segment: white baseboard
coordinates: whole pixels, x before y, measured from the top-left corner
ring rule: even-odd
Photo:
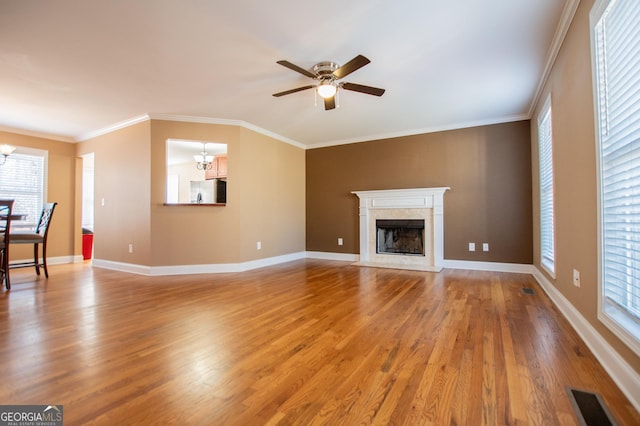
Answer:
[[[241,263],[241,271],[246,271],[279,264],[302,259],[306,257],[304,252],[297,252],[289,254],[255,260]]]
[[[500,272],[507,272],[532,274],[535,267],[530,264],[521,264],[475,261],[451,260],[444,260],[443,264],[444,268]],[[306,252],[306,258],[329,260],[355,262],[359,262],[359,255],[357,254],[309,251]],[[363,266],[367,266],[365,263]]]
[[[450,269],[459,269],[472,270],[496,272],[502,272],[519,273],[532,274],[535,267],[530,264],[500,263],[496,262],[470,261],[458,260],[448,260],[444,259],[444,267]]]
[[[47,265],[56,265],[74,263],[79,263],[83,261],[83,255],[71,255],[67,256],[47,257]],[[17,264],[22,263],[33,262],[33,257],[28,259],[16,260],[10,262],[10,264]]]
[[[290,254],[238,263],[214,264],[177,265],[165,266],[150,266],[133,264],[96,259],[93,260],[92,265],[96,267],[143,275],[152,276],[179,275],[202,274],[242,272],[305,258],[305,252],[299,252]]]
[[[311,251],[307,251],[239,263],[179,265],[171,266],[158,266],[152,267],[141,265],[95,259],[93,261],[94,266],[103,268],[154,276],[169,275],[181,275],[211,273],[226,273],[241,272],[304,258],[353,262],[359,262],[359,254]],[[502,272],[525,273],[533,274],[534,265],[491,262],[487,262],[452,260],[444,260],[444,268]]]
[[[617,385],[629,400],[636,410],[640,411],[640,376],[615,350],[565,297],[552,284],[538,268],[534,267],[531,273],[550,298],[580,336]]]
[[[91,263],[93,267],[113,270],[141,275],[151,275],[150,270],[152,269],[148,266],[127,263],[98,259],[93,259]]]
[[[314,259],[331,260],[351,262],[358,262],[360,257],[358,254],[342,253],[326,252],[310,251],[306,252],[306,258]]]

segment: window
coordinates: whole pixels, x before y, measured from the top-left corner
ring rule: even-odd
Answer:
[[[0,198],[6,198],[15,199],[14,212],[27,215],[26,221],[12,222],[12,227],[26,227],[33,228],[38,220],[41,212],[45,197],[45,184],[47,152],[39,150],[19,148],[8,157],[5,164],[0,167]]]
[[[555,279],[555,242],[554,219],[554,189],[552,135],[551,100],[549,96],[542,108],[538,118],[538,131],[539,153],[540,175],[540,229],[541,241],[540,248],[541,264]]]
[[[595,102],[597,129],[596,133],[599,173],[599,318],[640,356],[640,3],[636,0],[601,0],[596,2],[591,13]]]

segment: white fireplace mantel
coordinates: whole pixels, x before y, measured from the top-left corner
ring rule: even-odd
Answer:
[[[359,197],[360,265],[432,271],[439,272],[443,267],[444,250],[443,206],[443,195],[450,187],[399,189],[389,190],[359,191],[351,192]],[[376,253],[375,220],[382,219],[407,219],[416,218],[425,220],[425,256],[404,256]]]

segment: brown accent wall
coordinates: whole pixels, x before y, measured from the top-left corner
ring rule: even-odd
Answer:
[[[81,238],[80,230],[74,226],[74,219],[76,214],[75,191],[75,173],[76,161],[74,144],[38,137],[23,135],[4,131],[0,131],[0,141],[11,145],[39,149],[48,151],[47,188],[47,201],[58,203],[52,221],[48,241],[48,257],[61,257],[77,255],[81,254],[80,247],[76,242]],[[33,258],[33,248],[26,246],[19,246],[13,245],[11,249],[10,260],[27,260]]]
[[[531,166],[530,125],[528,120],[523,121],[447,131],[308,150],[306,156],[307,199],[306,203],[307,251],[347,253],[359,253],[358,216],[358,199],[350,191],[432,187],[451,187],[444,195],[444,259],[517,263],[532,264]],[[468,242],[476,242],[476,252],[468,252]],[[481,252],[481,244],[489,242],[490,252]],[[344,238],[344,247],[337,246],[337,237]]]
[[[563,295],[597,331],[636,371],[640,374],[640,357],[634,353],[604,326],[597,318],[598,282],[597,205],[597,185],[596,150],[589,25],[589,13],[593,5],[593,0],[581,1],[532,118],[532,138],[534,221],[534,263]],[[540,263],[539,196],[538,174],[539,170],[536,121],[539,110],[549,95],[551,95],[554,172],[556,256],[556,279],[545,273]],[[572,272],[574,268],[581,272],[581,288],[572,286]]]

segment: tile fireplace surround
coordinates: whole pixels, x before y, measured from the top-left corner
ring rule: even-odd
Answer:
[[[360,260],[357,264],[361,266],[367,266],[439,272],[443,267],[443,196],[448,187],[426,188],[362,191],[351,192],[359,197]],[[425,221],[424,255],[408,255],[376,253],[376,219],[421,219]]]

